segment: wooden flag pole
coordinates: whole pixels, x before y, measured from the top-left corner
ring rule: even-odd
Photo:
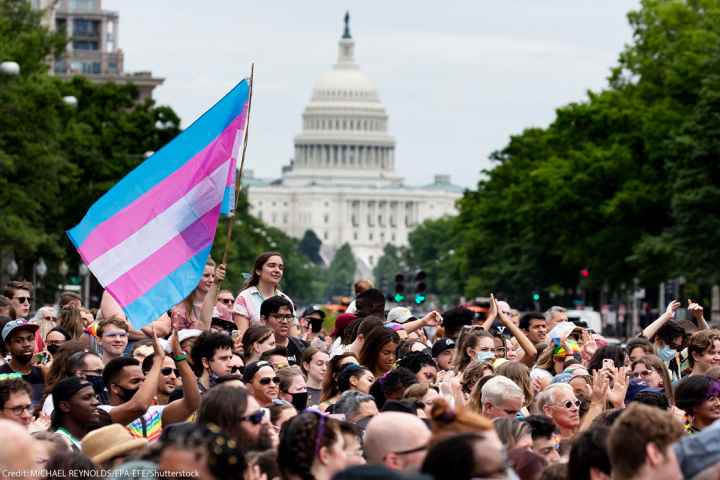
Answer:
[[[235,221],[233,220],[239,199],[242,183],[248,138],[250,122],[253,93],[254,73],[254,64],[252,62],[249,85],[249,95],[247,117],[244,135],[243,145],[241,159],[240,170],[237,177],[235,187],[235,195],[232,213],[228,217],[226,236],[226,242],[221,263],[227,266],[228,251],[232,236],[232,227]],[[218,286],[218,292],[221,286],[220,283]]]

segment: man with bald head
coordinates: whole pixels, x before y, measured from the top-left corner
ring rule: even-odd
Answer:
[[[0,471],[4,472],[0,478],[30,478],[29,475],[18,475],[18,472],[30,472],[36,468],[35,459],[35,443],[25,427],[15,422],[7,420],[0,420],[0,443],[3,447],[0,450]]]
[[[393,470],[418,470],[425,458],[431,433],[426,424],[415,415],[398,412],[384,412],[375,416],[368,424],[364,439],[365,450],[368,464],[381,464]]]

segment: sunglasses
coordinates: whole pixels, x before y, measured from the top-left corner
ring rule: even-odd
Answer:
[[[229,299],[218,299],[220,302],[226,305],[231,305],[234,301],[235,300],[231,298]]]
[[[276,376],[277,377],[265,377],[260,379],[259,382],[262,385],[266,386],[270,384],[271,382],[277,385],[279,384],[280,380],[280,378]]]
[[[31,303],[32,299],[33,298],[29,296],[27,297],[15,297],[15,301],[16,299],[20,304],[27,303]]]
[[[243,373],[244,367],[240,366],[232,366],[230,370],[232,374],[237,373]]]
[[[573,401],[569,400],[561,404],[564,408],[569,409],[570,409],[574,406],[573,405],[578,408],[579,408],[581,404],[582,403],[578,400]]]
[[[259,409],[251,414],[244,416],[239,419],[242,421],[247,421],[254,425],[260,424],[263,420],[265,413],[265,409]]]
[[[174,373],[176,377],[180,377],[179,370],[170,367],[166,367],[161,369],[161,374],[164,376],[168,376],[172,373]]]

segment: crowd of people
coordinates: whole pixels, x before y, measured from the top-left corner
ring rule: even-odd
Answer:
[[[720,478],[720,370],[720,331],[710,328],[698,303],[688,302],[693,328],[685,328],[674,317],[681,304],[674,300],[657,320],[623,344],[613,343],[589,329],[569,321],[563,307],[522,314],[491,295],[491,309],[482,318],[463,306],[418,315],[403,305],[386,310],[385,295],[366,280],[356,282],[354,302],[333,320],[312,306],[301,311],[280,288],[284,270],[283,256],[273,251],[258,256],[249,279],[237,295],[223,287],[225,268],[209,259],[195,291],[154,322],[137,330],[107,291],[96,312],[84,308],[77,293],[63,292],[56,303],[30,312],[32,284],[11,280],[0,294],[0,350],[0,468],[3,478],[101,478],[308,479],[643,479]]]

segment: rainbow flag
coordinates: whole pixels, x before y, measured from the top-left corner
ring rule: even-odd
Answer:
[[[92,205],[82,221],[67,233],[83,260],[98,280],[118,302],[135,328],[139,328],[156,319],[169,309],[183,300],[198,284],[212,245],[220,213],[229,214],[234,205],[234,186],[237,157],[246,125],[250,83],[245,79],[184,131],[128,174]]]

